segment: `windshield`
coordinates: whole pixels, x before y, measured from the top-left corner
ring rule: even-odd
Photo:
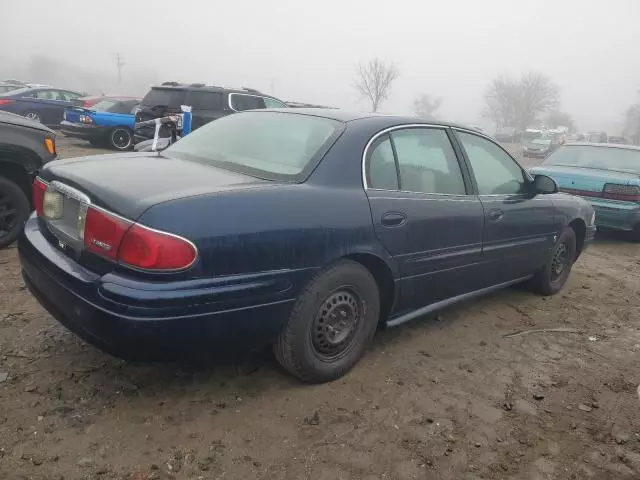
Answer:
[[[163,155],[193,160],[267,179],[301,181],[322,157],[344,129],[344,124],[334,120],[319,117],[285,113],[260,111],[262,112],[246,112],[227,116],[212,122],[194,131],[164,151]]]
[[[544,161],[543,165],[573,166],[577,167],[634,172],[640,172],[640,150],[627,149],[623,148],[613,148],[590,146],[578,146],[566,146],[559,149]]]
[[[549,145],[551,144],[551,140],[549,139],[543,139],[539,138],[541,139],[535,139],[531,141],[532,144]]]
[[[141,103],[142,105],[154,107],[157,106],[162,106],[170,108],[178,108],[184,102],[186,95],[186,91],[170,88],[153,88],[146,94]]]

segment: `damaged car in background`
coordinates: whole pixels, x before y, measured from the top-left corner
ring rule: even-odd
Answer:
[[[18,245],[24,281],[37,300],[61,323],[93,345],[119,356],[145,358],[271,344],[276,358],[291,373],[307,382],[323,382],[341,377],[359,361],[379,326],[396,326],[455,303],[524,282],[544,296],[560,292],[575,262],[595,233],[592,205],[580,198],[558,193],[557,182],[545,175],[530,176],[502,147],[485,134],[466,127],[406,117],[349,113],[338,110],[289,108],[243,112],[225,117],[200,127],[162,152],[128,153],[62,160],[46,164],[34,184],[33,195],[36,212],[28,219]]]

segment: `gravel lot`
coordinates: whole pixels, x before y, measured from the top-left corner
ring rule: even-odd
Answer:
[[[640,247],[621,238],[600,235],[577,263],[565,291],[554,297],[538,297],[522,289],[513,289],[442,312],[437,316],[379,333],[370,351],[357,367],[342,380],[319,386],[302,385],[280,370],[268,352],[209,365],[134,364],[115,359],[83,343],[54,321],[33,299],[22,285],[15,247],[0,252],[0,479],[354,479],[640,479],[640,401],[638,397],[640,342]],[[83,143],[60,139],[60,157],[101,152]]]

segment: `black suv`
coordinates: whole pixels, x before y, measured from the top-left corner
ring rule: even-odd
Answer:
[[[36,174],[43,165],[56,157],[55,136],[54,132],[40,123],[20,116],[5,112],[0,112],[0,248],[7,246],[16,239],[32,208],[31,201],[31,186]]]
[[[180,105],[187,105],[192,107],[192,129],[195,129],[211,121],[235,112],[253,109],[270,108],[287,108],[286,103],[256,90],[247,88],[235,89],[199,84],[182,84],[174,82],[166,82],[158,86],[153,86],[142,100],[136,114],[136,122],[141,122],[181,112]],[[134,134],[136,143],[153,138],[155,131],[154,126],[136,126]],[[160,132],[161,138],[169,135],[168,127],[163,127]]]

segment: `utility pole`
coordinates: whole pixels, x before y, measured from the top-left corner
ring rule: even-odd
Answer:
[[[121,71],[122,67],[122,66],[126,65],[125,64],[120,53],[116,53],[114,59],[115,57],[116,68],[117,66],[118,72],[118,81],[120,85],[122,81]]]

